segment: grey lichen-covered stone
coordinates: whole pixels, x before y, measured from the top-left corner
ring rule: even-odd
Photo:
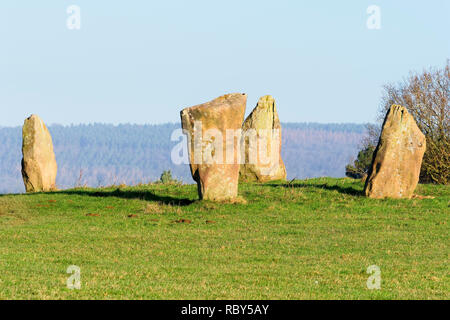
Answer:
[[[191,172],[193,179],[197,182],[199,198],[214,201],[227,201],[237,198],[238,190],[240,139],[240,130],[245,112],[247,94],[235,93],[225,95],[203,104],[183,109],[181,113],[182,127],[188,135],[188,148]],[[226,139],[229,132],[237,135],[231,139]],[[231,157],[227,160],[227,151],[231,153]]]

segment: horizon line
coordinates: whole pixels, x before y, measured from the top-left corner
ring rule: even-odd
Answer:
[[[89,122],[85,123],[75,123],[67,124],[53,123],[46,125],[49,127],[55,126],[64,127],[84,126],[97,125],[112,126],[116,127],[123,126],[153,126],[176,125],[181,125],[181,122],[172,122],[150,123],[132,123],[128,122],[124,123],[118,123],[96,122]],[[308,121],[302,122],[286,122],[280,121],[281,124],[288,125],[296,124],[309,125],[351,125],[364,126],[370,124],[374,124],[374,122],[306,122]],[[6,126],[0,125],[0,129],[11,128],[19,128],[23,125]]]

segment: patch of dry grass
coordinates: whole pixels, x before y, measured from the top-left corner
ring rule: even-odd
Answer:
[[[29,207],[28,202],[24,201],[20,201],[15,198],[7,196],[9,197],[0,197],[0,216],[2,216],[5,221],[4,226],[9,225],[13,225],[20,224],[26,221],[29,214]]]
[[[155,215],[161,214],[172,213],[181,214],[182,212],[180,206],[170,204],[166,204],[161,202],[149,202],[151,203],[147,203],[143,210],[145,214],[157,214]]]

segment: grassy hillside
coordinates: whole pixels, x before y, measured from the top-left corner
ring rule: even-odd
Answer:
[[[289,185],[273,183],[263,185],[245,184],[240,186],[240,194],[248,203],[220,204],[197,201],[195,185],[144,185],[136,187],[117,187],[102,189],[76,189],[44,194],[0,196],[0,299],[16,298],[99,299],[140,298],[159,299],[328,299],[332,298],[349,299],[450,299],[450,282],[448,264],[450,190],[448,186],[419,185],[417,193],[425,197],[408,200],[375,200],[362,197],[362,184],[359,180],[322,178],[294,182]],[[81,267],[81,290],[66,289],[67,269],[70,264]],[[368,290],[366,268],[377,264],[381,270],[381,290]]]

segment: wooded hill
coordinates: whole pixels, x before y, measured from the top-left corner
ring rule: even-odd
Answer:
[[[85,185],[95,187],[123,183],[129,185],[157,181],[164,170],[171,170],[173,176],[186,183],[193,183],[188,165],[174,165],[171,160],[171,150],[179,142],[170,140],[172,132],[180,128],[180,124],[142,125],[129,125],[90,124],[66,126],[56,125],[48,126],[52,135],[58,167],[57,183],[59,188],[69,188]],[[364,125],[352,124],[283,123],[282,128],[282,156],[285,163],[289,179],[296,178],[300,179],[325,176],[334,177],[345,177],[345,166],[357,153],[365,129]],[[21,126],[12,128],[0,128],[0,193],[15,193],[24,191],[21,175]]]

